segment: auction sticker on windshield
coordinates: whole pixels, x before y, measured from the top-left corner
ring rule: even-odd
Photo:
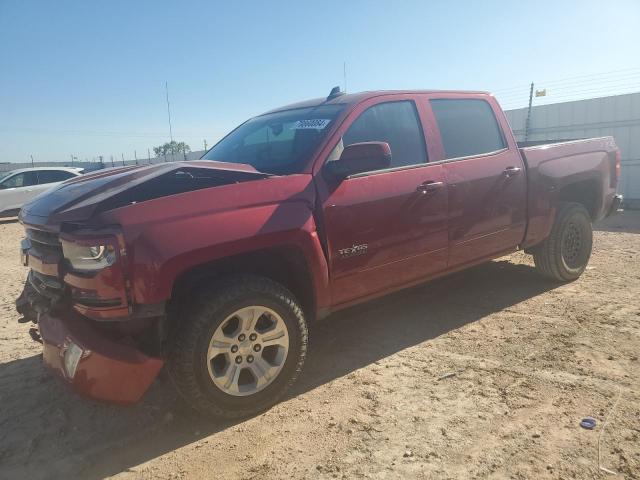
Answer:
[[[290,128],[295,129],[323,129],[332,121],[329,119],[307,119],[303,120],[299,120]]]

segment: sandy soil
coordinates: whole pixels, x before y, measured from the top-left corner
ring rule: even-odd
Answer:
[[[537,277],[526,254],[519,254],[343,312],[312,328],[311,349],[304,375],[288,399],[262,415],[238,423],[218,424],[204,420],[177,400],[168,383],[161,377],[139,405],[129,408],[105,406],[75,396],[42,368],[38,345],[29,339],[26,325],[18,325],[13,305],[26,273],[18,264],[17,248],[22,228],[15,222],[0,222],[0,478],[99,478],[112,476],[125,479],[212,478],[565,478],[608,478],[598,467],[598,441],[601,445],[601,465],[628,479],[640,477],[640,216],[628,214],[595,233],[594,257],[581,280],[562,286]],[[594,432],[580,428],[579,420],[591,415],[599,422]]]

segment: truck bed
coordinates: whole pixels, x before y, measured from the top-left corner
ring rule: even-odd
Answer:
[[[571,185],[571,193],[583,194],[585,199],[591,199],[587,206],[593,220],[597,221],[606,215],[613,202],[617,185],[616,168],[616,158],[617,150],[613,136],[567,141],[552,141],[519,148],[528,172],[528,201],[529,223],[524,244],[525,248],[540,242],[548,235],[555,216],[554,208],[558,201],[562,201],[562,195],[568,195],[567,186]]]
[[[568,142],[572,142],[578,140],[584,140],[582,139],[555,139],[551,140],[550,139],[546,140],[535,140],[521,141],[517,141],[517,146],[520,148],[524,148],[536,146],[547,145]]]

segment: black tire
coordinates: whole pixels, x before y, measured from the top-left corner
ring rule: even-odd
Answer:
[[[170,378],[180,394],[190,405],[210,417],[233,419],[252,415],[265,410],[279,401],[301,372],[307,351],[308,331],[303,312],[292,293],[281,285],[266,278],[250,275],[239,275],[212,284],[197,292],[192,304],[183,317],[175,339],[169,347],[167,369]],[[283,366],[276,378],[266,388],[248,396],[235,396],[222,391],[212,380],[207,367],[207,351],[211,337],[223,321],[236,310],[253,305],[262,305],[278,313],[286,325],[289,336],[289,349]]]
[[[561,282],[567,282],[575,280],[580,277],[587,265],[592,251],[592,230],[591,217],[583,205],[576,203],[561,203],[556,214],[555,220],[549,235],[544,241],[533,249],[534,262],[537,270],[545,276]]]

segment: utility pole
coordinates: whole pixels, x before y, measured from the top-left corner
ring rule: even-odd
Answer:
[[[70,155],[71,159],[71,167],[73,167],[74,162],[74,158],[73,154]]]
[[[207,150],[207,144],[206,139],[203,140],[204,147],[205,153]]]
[[[168,88],[168,83],[166,80],[165,84],[166,92],[166,98],[168,115],[170,138],[171,142],[173,142],[172,129],[171,119],[170,106]]]
[[[113,155],[110,155],[110,158],[112,167],[116,166],[114,164],[114,159]]]
[[[151,150],[147,149],[148,157],[148,163],[151,164],[150,157],[150,151]]]
[[[534,89],[534,84],[532,81],[530,88],[530,90],[528,108],[527,116],[525,126],[524,139],[525,143],[528,139],[530,125],[532,106],[533,95]]]
[[[125,166],[125,161],[123,153],[121,153],[122,165]]]
[[[134,151],[134,156],[136,165],[138,165],[137,153],[135,149]]]
[[[32,167],[34,167],[34,159],[32,154],[30,155]]]
[[[344,87],[344,91],[346,94],[347,90],[347,78],[346,65],[346,61],[344,61],[343,64],[343,69]]]

